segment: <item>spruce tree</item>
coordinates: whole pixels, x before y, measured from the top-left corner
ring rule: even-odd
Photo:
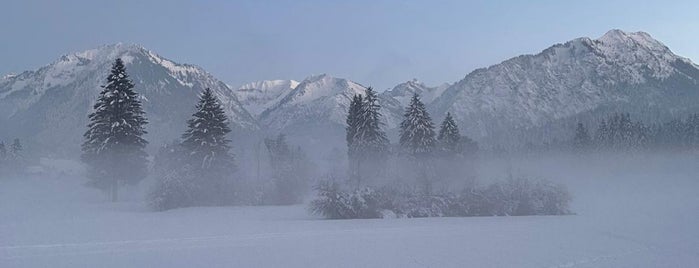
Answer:
[[[429,114],[426,109],[424,104],[420,100],[419,95],[415,94],[412,98],[410,103],[404,115],[404,119],[400,125],[400,145],[412,156],[418,158],[430,155],[431,154],[436,143],[435,136],[434,126]]]
[[[111,190],[111,197],[113,202],[118,201],[118,186],[125,183],[134,184],[146,177],[147,165],[147,155],[144,150],[148,142],[141,137],[146,133],[144,126],[148,124],[137,93],[133,91],[134,85],[127,75],[122,59],[117,59],[113,65],[110,73],[107,78],[107,82],[93,107],[94,111],[89,116],[88,129],[84,135],[85,140],[82,146],[82,159],[88,166],[89,185],[103,190]]]
[[[375,179],[381,176],[383,170],[389,143],[385,133],[381,128],[382,126],[380,110],[380,106],[378,102],[378,97],[375,91],[369,86],[361,104],[357,120],[357,126],[355,135],[356,159],[356,170],[357,174],[356,179],[357,187],[361,186],[361,183],[367,179]]]
[[[346,139],[348,150],[348,157],[350,162],[350,166],[355,166],[351,164],[355,161],[357,150],[358,152],[357,134],[361,112],[363,108],[363,98],[360,94],[355,94],[350,104],[346,121]]]
[[[576,128],[575,133],[573,140],[573,146],[575,150],[580,151],[586,150],[589,146],[591,141],[591,139],[587,129],[582,123],[578,123]]]
[[[192,163],[204,169],[212,167],[232,167],[234,164],[233,157],[230,153],[231,146],[230,141],[227,136],[231,131],[228,125],[228,120],[220,103],[211,90],[207,87],[200,95],[199,101],[195,108],[197,110],[187,122],[188,128],[182,136],[182,145],[187,150]]]
[[[187,156],[187,160],[197,175],[196,179],[200,190],[196,199],[197,203],[204,205],[219,205],[227,203],[232,196],[231,174],[235,169],[234,156],[230,153],[231,145],[227,136],[231,131],[228,125],[228,119],[219,101],[211,90],[207,88],[200,95],[196,110],[191,119],[187,120],[188,128],[182,136],[182,146]]]
[[[432,184],[431,180],[432,158],[433,151],[436,144],[434,126],[432,121],[424,105],[420,100],[419,96],[416,94],[412,97],[411,102],[404,115],[404,119],[400,125],[400,145],[409,156],[412,163],[412,168],[417,168],[416,172],[418,181],[421,185],[422,189],[425,194],[431,194]]]
[[[439,142],[440,148],[442,152],[452,156],[461,153],[462,150],[461,145],[461,137],[459,129],[456,123],[450,113],[447,113],[446,117],[442,122],[437,139]]]
[[[377,94],[371,87],[368,87],[359,114],[359,118],[357,121],[357,126],[356,139],[359,143],[359,147],[364,156],[373,156],[381,154],[387,150],[388,144],[388,140],[385,133],[381,128],[382,124],[381,120],[380,107]]]

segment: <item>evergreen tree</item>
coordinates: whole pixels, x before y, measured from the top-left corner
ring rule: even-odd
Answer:
[[[400,145],[409,156],[412,161],[412,166],[417,169],[418,180],[425,194],[430,194],[432,187],[431,171],[432,167],[432,156],[436,144],[434,126],[425,106],[420,100],[419,96],[416,94],[412,97],[411,102],[404,115],[404,119],[400,125]]]
[[[367,90],[361,106],[357,120],[357,126],[355,135],[356,159],[356,178],[357,188],[361,185],[362,181],[369,179],[375,180],[382,175],[382,171],[384,170],[389,143],[385,133],[381,128],[382,126],[380,110],[380,106],[378,102],[378,97],[375,91],[370,86]]]
[[[138,95],[133,89],[134,85],[127,75],[122,59],[117,59],[113,65],[110,73],[107,78],[107,84],[100,93],[97,102],[93,107],[94,112],[89,115],[88,129],[84,135],[85,140],[82,146],[82,159],[89,166],[88,176],[90,180],[88,185],[104,190],[111,190],[112,201],[118,201],[118,188],[120,184],[126,183],[133,184],[138,182],[146,176],[147,166],[147,155],[144,150],[148,142],[142,137],[146,132],[144,127],[147,123]]]
[[[451,155],[458,154],[462,152],[461,136],[458,127],[450,113],[447,114],[441,125],[437,139],[440,145],[440,149],[445,153]]]
[[[436,143],[435,136],[434,126],[424,104],[420,100],[419,95],[415,94],[412,98],[410,103],[404,115],[404,119],[400,125],[400,145],[412,156],[417,158],[427,156],[432,153]]]
[[[582,123],[578,123],[576,128],[575,133],[573,140],[573,145],[574,149],[578,151],[582,151],[586,150],[589,146],[591,142],[591,139],[587,129]]]
[[[354,180],[358,180],[359,175],[357,166],[359,162],[358,151],[359,151],[358,146],[357,138],[358,138],[357,132],[358,132],[360,116],[363,109],[363,105],[364,101],[362,96],[358,94],[354,95],[349,107],[347,116],[346,121],[346,139],[348,150],[348,154],[350,177]]]
[[[357,123],[356,141],[359,141],[359,147],[365,157],[384,153],[387,149],[388,145],[388,140],[385,133],[381,129],[382,123],[380,120],[380,106],[378,102],[378,97],[375,91],[370,86],[366,91],[366,95],[361,106]]]
[[[195,108],[197,110],[187,122],[188,128],[182,136],[182,145],[187,150],[193,164],[197,165],[205,169],[214,166],[225,166],[232,167],[234,163],[234,159],[230,152],[231,147],[230,140],[226,137],[231,131],[228,125],[228,120],[220,103],[211,90],[207,87],[200,95],[199,101]]]
[[[197,176],[197,182],[201,190],[196,199],[198,204],[207,205],[221,205],[232,201],[227,199],[233,198],[231,174],[235,169],[234,156],[230,153],[231,145],[227,136],[231,131],[228,125],[228,120],[220,103],[211,90],[207,88],[200,95],[196,110],[191,119],[187,120],[188,128],[182,136],[182,147],[186,154],[187,159]]]

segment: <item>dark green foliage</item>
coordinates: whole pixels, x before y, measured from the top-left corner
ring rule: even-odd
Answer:
[[[439,142],[439,147],[441,152],[448,155],[452,155],[461,154],[464,148],[462,146],[461,139],[461,135],[458,127],[456,123],[450,113],[447,113],[446,118],[442,121],[437,139]]]
[[[476,187],[468,188],[459,193],[445,192],[434,194],[425,194],[421,192],[408,189],[400,190],[389,188],[382,188],[378,190],[367,188],[351,191],[344,191],[335,183],[323,182],[317,187],[318,197],[311,202],[310,208],[313,213],[333,219],[378,218],[389,211],[399,217],[456,217],[479,216],[512,216],[535,215],[563,215],[570,214],[569,205],[571,199],[570,195],[565,187],[545,180],[510,179],[502,182],[497,182],[484,187]]]
[[[407,107],[404,115],[404,119],[400,125],[400,145],[409,155],[417,158],[426,157],[432,153],[436,143],[435,136],[434,126],[430,116],[426,109],[425,105],[421,101],[418,95],[416,93],[412,98],[409,107]]]
[[[211,90],[208,88],[201,93],[199,101],[196,106],[196,111],[187,122],[188,128],[182,136],[182,145],[186,150],[192,164],[203,169],[213,169],[232,168],[234,164],[234,158],[229,152],[231,148],[230,141],[227,136],[231,131],[228,125],[228,119],[220,103]]]
[[[122,59],[117,59],[112,67],[111,71],[107,78],[107,84],[100,93],[97,101],[93,107],[94,111],[89,116],[88,129],[84,135],[85,140],[82,146],[82,159],[88,166],[88,185],[103,190],[111,189],[112,201],[117,201],[118,196],[117,191],[120,184],[134,184],[145,178],[147,171],[147,155],[144,151],[147,141],[142,138],[146,132],[144,127],[147,123],[138,95],[133,89],[134,85],[128,77]]]
[[[318,198],[310,202],[310,209],[312,213],[323,216],[330,219],[355,219],[382,218],[382,197],[379,193],[370,188],[357,189],[351,192],[345,192],[340,190],[338,184],[325,181],[317,185],[315,189],[318,193]]]

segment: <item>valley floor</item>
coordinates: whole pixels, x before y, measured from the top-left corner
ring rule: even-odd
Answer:
[[[62,176],[0,180],[0,267],[699,267],[699,168],[695,157],[680,161],[653,159],[637,159],[635,163],[652,163],[632,171],[609,168],[589,172],[589,166],[570,165],[546,171],[548,175],[572,171],[577,173],[566,182],[574,195],[573,210],[578,214],[566,216],[496,217],[401,219],[353,220],[326,220],[310,215],[304,206],[192,208],[150,213],[136,195],[129,201],[113,204],[106,202],[100,194],[80,186],[80,179]],[[529,163],[517,169],[536,175],[539,165]]]

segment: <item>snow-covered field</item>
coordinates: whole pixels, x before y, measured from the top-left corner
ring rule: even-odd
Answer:
[[[545,177],[566,183],[574,196],[572,208],[577,215],[563,216],[443,218],[358,220],[325,220],[307,213],[305,206],[192,208],[155,213],[147,210],[138,193],[128,196],[129,201],[111,204],[100,194],[80,185],[82,180],[70,173],[0,180],[0,267],[633,267],[699,267],[699,156],[646,156],[596,159],[592,157],[585,162],[561,160],[555,157],[502,164],[484,164],[482,174],[508,166],[513,173]]]

